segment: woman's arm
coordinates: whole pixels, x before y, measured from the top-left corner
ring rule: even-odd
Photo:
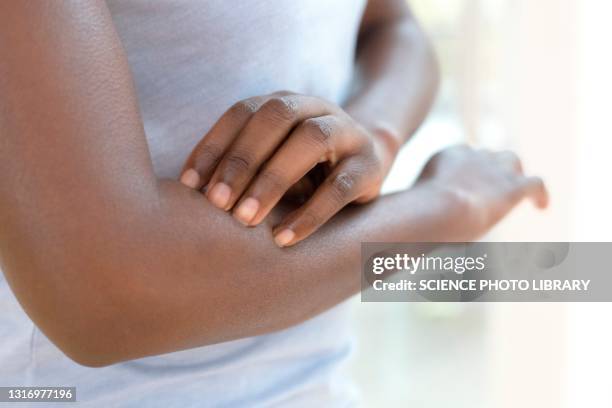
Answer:
[[[413,135],[425,118],[434,100],[439,80],[438,66],[434,52],[425,34],[412,14],[406,0],[368,0],[360,28],[357,57],[358,78],[357,91],[345,107],[348,113],[360,123],[386,141],[393,158],[401,145]]]
[[[228,215],[214,209],[200,194],[172,181],[157,180],[153,172],[126,59],[104,1],[23,2],[0,2],[0,217],[0,253],[2,268],[15,294],[30,317],[60,349],[81,364],[94,366],[269,332],[293,325],[333,306],[359,290],[360,241],[446,240],[461,239],[481,233],[484,226],[465,226],[458,222],[465,200],[428,179],[410,191],[383,198],[369,206],[344,212],[325,227],[312,239],[295,248],[281,249],[274,245],[269,224],[247,230]]]

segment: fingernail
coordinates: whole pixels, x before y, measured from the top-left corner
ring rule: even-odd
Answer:
[[[249,197],[243,201],[235,211],[234,214],[239,221],[245,225],[249,225],[257,213],[259,209],[259,202],[256,198]]]
[[[276,235],[274,239],[276,244],[280,247],[284,247],[291,243],[295,237],[295,233],[291,230],[289,229],[285,229]]]
[[[180,179],[180,182],[186,186],[193,189],[197,187],[200,181],[200,177],[198,173],[193,169],[187,169],[182,175]]]
[[[231,193],[231,188],[226,184],[221,182],[214,185],[211,189],[207,194],[208,199],[210,200],[212,204],[221,209],[225,209],[230,199]]]

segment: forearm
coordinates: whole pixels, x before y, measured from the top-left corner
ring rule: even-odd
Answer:
[[[134,211],[118,214],[98,207],[97,214],[101,223],[85,234],[65,228],[57,234],[63,236],[64,256],[49,258],[45,252],[45,242],[34,243],[35,252],[23,257],[12,257],[6,271],[20,300],[35,322],[67,353],[81,363],[98,365],[256,335],[289,327],[328,309],[360,290],[360,241],[436,241],[453,239],[451,214],[459,211],[444,194],[425,185],[399,194],[384,197],[369,206],[354,207],[337,216],[311,239],[294,248],[281,249],[274,245],[269,224],[247,230],[233,219],[207,203],[200,195],[174,182],[160,182],[159,200],[155,205],[131,204]]]
[[[348,102],[346,109],[354,118],[369,129],[385,138],[391,150],[397,150],[417,129],[426,117],[434,99],[438,83],[438,66],[432,49],[425,35],[403,1],[389,0],[370,0],[362,26],[357,57],[358,84],[356,93]]]
[[[207,204],[203,205],[199,196],[173,184],[163,186],[168,192],[168,212],[180,214],[160,230],[155,230],[161,243],[154,251],[165,253],[166,265],[157,270],[159,288],[173,288],[169,299],[190,299],[183,310],[176,310],[173,317],[204,310],[214,313],[197,313],[198,322],[187,322],[184,327],[172,327],[175,333],[192,333],[194,327],[202,328],[200,338],[185,338],[187,346],[204,344],[254,335],[287,327],[324,311],[360,291],[360,243],[370,241],[441,241],[454,239],[452,225],[462,209],[446,194],[426,185],[396,195],[384,197],[371,205],[347,209],[329,222],[310,239],[293,248],[279,249],[273,242],[271,230],[274,220],[258,227],[245,230],[241,225]],[[167,310],[167,305],[158,303],[156,309]],[[174,236],[175,242],[168,246],[167,237]],[[173,283],[174,279],[190,284],[184,286]],[[143,337],[151,337],[155,331]]]

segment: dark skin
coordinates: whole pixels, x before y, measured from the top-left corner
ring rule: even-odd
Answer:
[[[492,153],[456,146],[432,158],[418,182],[411,189],[380,198],[368,205],[344,209],[317,230],[311,238],[291,248],[280,248],[273,242],[273,227],[284,218],[284,210],[275,208],[259,227],[248,229],[204,199],[201,194],[174,180],[160,179],[154,174],[126,58],[105,3],[101,1],[26,2],[0,2],[0,151],[0,257],[6,278],[25,311],[50,340],[76,362],[90,366],[102,366],[122,361],[271,332],[297,324],[349,298],[360,290],[360,241],[438,241],[471,240],[481,235],[526,196],[542,208],[548,200],[541,180],[523,176],[516,156],[510,153]],[[375,103],[365,101],[352,105],[356,111]]]
[[[306,202],[288,215],[274,228],[275,242],[280,246],[294,245],[309,236],[350,202],[367,203],[377,197],[400,146],[411,136],[424,119],[433,99],[437,82],[437,66],[427,40],[413,18],[404,0],[371,0],[366,8],[360,30],[357,59],[357,69],[360,75],[358,90],[344,108],[316,97],[286,92],[254,97],[238,102],[225,113],[196,147],[185,164],[181,181],[189,187],[199,190],[205,188],[207,198],[216,206],[226,211],[231,211],[236,219],[246,226],[255,226],[261,223],[283,196],[296,191],[296,183],[303,189],[309,173],[316,166],[324,171],[323,183],[315,183]]]

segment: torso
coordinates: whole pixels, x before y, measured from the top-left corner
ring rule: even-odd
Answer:
[[[187,154],[225,110],[235,102],[248,97],[284,90],[314,95],[339,103],[345,99],[351,79],[357,31],[364,0],[303,0],[297,1],[275,0],[245,0],[238,2],[219,0],[196,1],[192,0],[108,0],[116,26],[126,50],[133,73],[146,132],[156,172],[162,177],[176,177]]]

